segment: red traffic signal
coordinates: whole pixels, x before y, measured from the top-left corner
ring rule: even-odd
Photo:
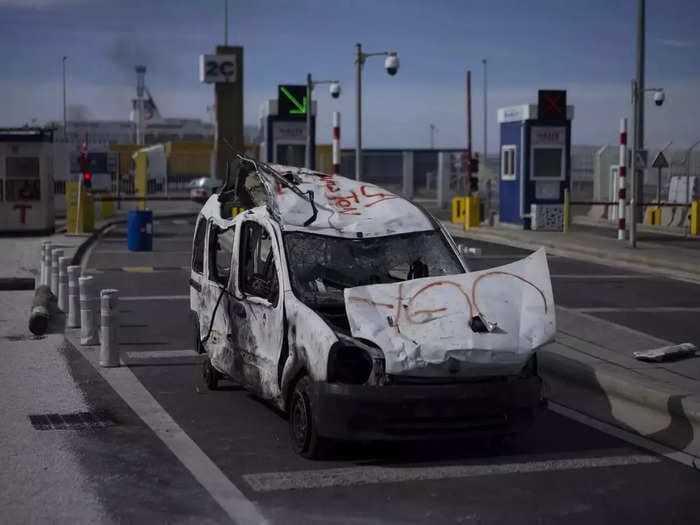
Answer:
[[[89,172],[84,172],[82,175],[82,181],[83,185],[87,188],[90,188],[91,186],[92,174]]]

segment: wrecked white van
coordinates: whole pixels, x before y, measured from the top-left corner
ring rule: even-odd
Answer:
[[[555,332],[554,303],[546,258],[543,250],[507,266],[469,273],[453,240],[430,214],[410,202],[372,184],[286,166],[268,165],[243,158],[234,185],[230,181],[202,207],[195,227],[190,285],[190,304],[195,323],[197,349],[208,357],[204,364],[204,378],[212,390],[220,379],[228,377],[287,412],[292,444],[301,455],[315,458],[329,438],[400,439],[482,433],[509,433],[516,423],[530,421],[542,398],[535,349],[552,340]],[[250,208],[230,219],[232,205]]]

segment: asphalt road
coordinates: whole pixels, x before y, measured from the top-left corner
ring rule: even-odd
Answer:
[[[285,417],[233,384],[224,382],[220,391],[207,391],[200,380],[200,359],[194,355],[187,297],[189,255],[193,222],[169,220],[157,225],[158,236],[151,254],[128,254],[124,230],[116,229],[98,243],[89,258],[88,271],[96,276],[99,287],[120,289],[121,352],[134,375],[173,420],[240,491],[273,523],[586,523],[697,523],[697,495],[700,490],[700,478],[695,471],[640,449],[550,411],[545,411],[532,430],[503,445],[472,441],[401,444],[342,444],[331,461],[308,461],[294,454],[289,443]],[[700,306],[700,286],[557,257],[549,259],[557,305],[576,309],[668,339],[700,342],[700,326],[695,322]],[[468,261],[473,269],[502,265],[525,255],[527,251],[484,243],[468,243],[483,248],[482,256]],[[201,516],[219,520],[208,498],[202,498]],[[672,311],[638,311],[639,306],[677,308]],[[152,461],[174,461],[169,455],[154,454]]]

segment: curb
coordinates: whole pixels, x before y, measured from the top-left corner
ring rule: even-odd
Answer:
[[[468,232],[456,231],[448,226],[447,230],[453,237],[466,238],[523,249],[534,250],[544,246],[549,254],[603,264],[609,266],[626,268],[649,273],[653,273],[667,277],[696,283],[700,283],[700,277],[695,266],[681,265],[670,266],[649,258],[632,258],[616,255],[604,250],[590,249],[558,246],[551,242],[541,242],[525,241],[505,236],[491,234],[483,232]]]

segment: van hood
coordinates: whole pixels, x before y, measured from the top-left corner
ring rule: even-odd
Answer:
[[[344,300],[352,336],[373,342],[384,352],[387,373],[414,376],[478,376],[517,373],[536,349],[553,340],[556,330],[554,302],[547,260],[544,248],[527,257],[507,265],[480,271],[454,275],[424,278],[389,284],[361,286],[344,289]]]

